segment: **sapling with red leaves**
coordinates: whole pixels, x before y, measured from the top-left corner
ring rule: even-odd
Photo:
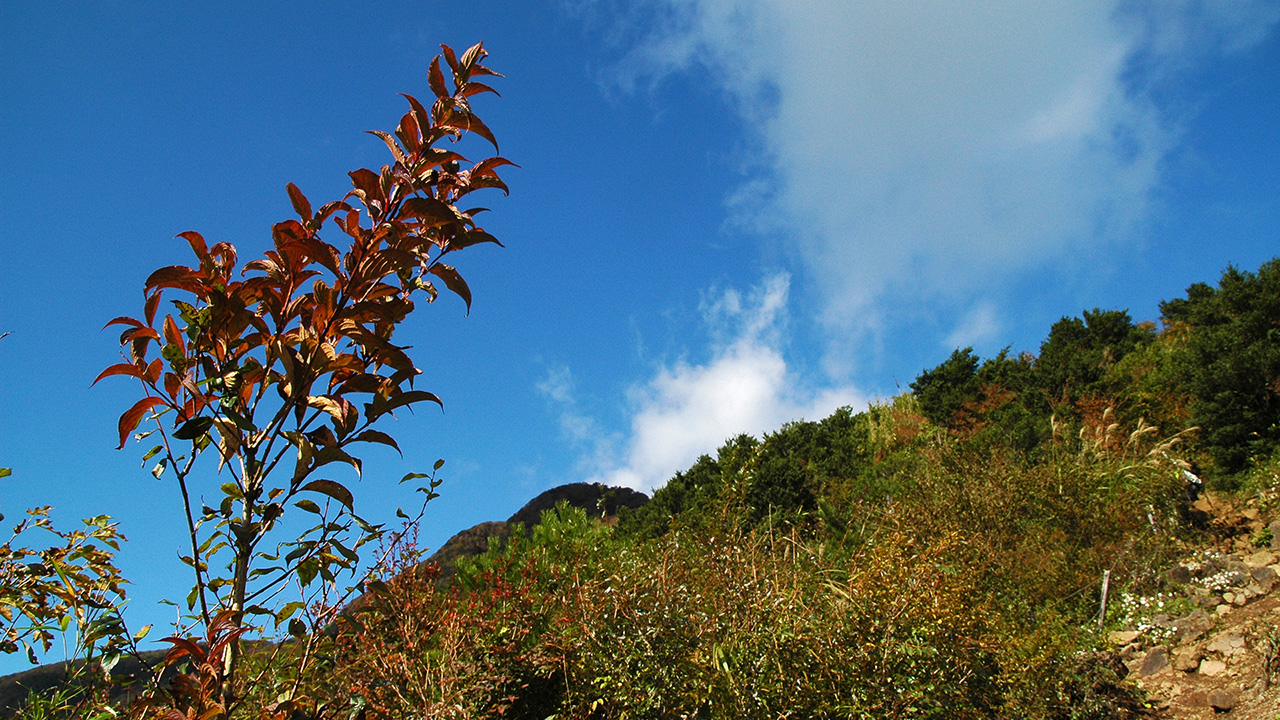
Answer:
[[[498,148],[493,134],[471,109],[474,96],[495,90],[474,78],[499,75],[480,63],[488,55],[479,43],[459,56],[443,45],[451,89],[438,56],[429,65],[428,82],[435,99],[428,107],[407,94],[409,109],[394,132],[371,131],[389,148],[394,161],[378,170],[360,169],[349,173],[354,188],[343,198],[315,208],[292,182],[287,193],[297,216],[272,227],[273,249],[237,270],[237,249],[225,241],[209,245],[198,232],[182,232],[196,259],[192,264],[161,267],[146,279],[142,317],[118,317],[107,324],[125,326],[120,339],[124,361],[106,368],[98,377],[125,376],[139,380],[144,395],[118,418],[120,448],[133,436],[158,440],[144,455],[157,479],[168,470],[176,479],[184,505],[191,547],[184,559],[196,577],[187,605],[208,631],[217,624],[228,640],[220,678],[224,706],[232,700],[240,634],[224,626],[249,627],[247,617],[259,613],[299,635],[306,629],[293,615],[307,606],[301,601],[276,606],[278,595],[292,584],[304,590],[335,581],[336,573],[356,568],[359,548],[383,533],[355,514],[353,493],[343,482],[319,475],[331,465],[348,465],[361,473],[358,445],[371,442],[400,450],[394,437],[375,427],[395,410],[441,399],[413,385],[420,371],[393,335],[415,309],[415,299],[436,300],[438,281],[471,307],[471,290],[446,257],[478,243],[502,243],[475,223],[481,208],[463,208],[462,200],[479,189],[508,190],[496,171],[511,162],[495,155],[473,164],[447,145],[473,133]],[[316,516],[317,523],[299,537],[267,550],[264,543],[289,507]],[[217,506],[193,506],[194,484],[212,475],[222,480]],[[434,498],[440,461],[430,473],[410,473],[401,482],[427,478],[420,491]],[[227,558],[228,576],[218,576],[210,561]],[[217,464],[196,464],[210,449]],[[174,309],[161,312],[166,296]]]

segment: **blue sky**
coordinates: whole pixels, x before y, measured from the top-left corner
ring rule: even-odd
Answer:
[[[456,260],[476,296],[469,318],[453,296],[420,308],[404,330],[429,388],[447,407],[403,416],[390,427],[406,454],[370,452],[355,496],[362,515],[383,520],[414,499],[393,480],[445,457],[445,486],[428,514],[421,540],[430,547],[477,521],[504,518],[538,492],[566,481],[601,480],[651,489],[729,436],[892,396],[959,346],[1034,351],[1054,320],[1092,307],[1127,308],[1136,319],[1155,319],[1158,303],[1234,264],[1251,269],[1280,252],[1280,51],[1278,2],[782,2],[767,0],[562,0],[547,2],[309,4],[308,11],[267,3],[0,2],[0,208],[0,333],[0,464],[15,471],[0,483],[0,508],[12,520],[23,507],[51,503],[61,526],[90,514],[110,513],[131,539],[119,560],[133,584],[131,624],[171,620],[157,599],[184,597],[189,578],[176,559],[182,530],[177,489],[142,470],[137,446],[115,451],[115,419],[134,399],[128,382],[88,383],[118,356],[108,318],[141,311],[143,278],[156,267],[187,261],[183,230],[236,244],[243,260],[268,248],[270,225],[292,215],[283,186],[292,180],[315,202],[342,197],[348,170],[385,164],[386,149],[364,130],[392,128],[406,107],[398,92],[426,95],[426,66],[442,41],[461,49],[482,39],[503,79],[478,108],[501,143],[512,197],[492,196],[485,226],[507,245],[471,248]]]

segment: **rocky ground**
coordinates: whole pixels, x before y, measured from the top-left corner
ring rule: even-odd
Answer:
[[[1280,520],[1269,511],[1275,500],[1258,496],[1238,505],[1208,493],[1195,504],[1213,542],[1167,571],[1169,592],[1151,598],[1121,598],[1115,611],[1135,619],[1107,638],[1123,657],[1131,676],[1147,693],[1156,717],[1171,720],[1224,716],[1246,720],[1280,720],[1280,583]]]

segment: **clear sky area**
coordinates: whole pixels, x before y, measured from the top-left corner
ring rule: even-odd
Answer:
[[[181,231],[235,244],[244,262],[270,247],[270,225],[294,216],[284,186],[293,181],[317,204],[344,196],[348,171],[388,163],[387,148],[365,130],[391,130],[408,107],[399,92],[428,96],[427,65],[444,42],[460,50],[483,39],[501,96],[477,96],[475,105],[516,167],[502,169],[512,195],[486,189],[484,226],[506,246],[479,245],[453,257],[475,295],[470,315],[452,294],[417,309],[397,336],[424,372],[416,385],[440,395],[445,408],[419,407],[384,426],[405,451],[369,450],[362,481],[349,476],[359,513],[388,521],[415,496],[395,481],[444,457],[442,496],[428,510],[420,541],[431,548],[476,522],[505,518],[538,492],[569,481],[599,481],[652,490],[728,438],[894,396],[958,347],[1035,352],[1054,321],[1095,307],[1127,309],[1136,320],[1157,320],[1159,303],[1235,264],[1249,270],[1280,253],[1280,1],[902,2],[898,0],[553,0],[549,2],[183,3],[0,1],[0,333],[0,465],[14,472],[0,483],[0,509],[12,524],[25,507],[49,504],[60,527],[102,512],[117,519],[129,540],[118,559],[131,584],[130,625],[171,622],[174,611],[157,601],[185,598],[191,576],[177,559],[185,532],[178,489],[140,466],[141,445],[117,449],[116,417],[139,397],[137,385],[117,377],[89,386],[100,370],[121,360],[111,317],[141,314],[143,280],[157,267],[191,261]],[[478,160],[488,149],[465,138],[463,152]],[[211,463],[200,493],[218,494]],[[22,668],[23,660],[0,658],[0,672]]]

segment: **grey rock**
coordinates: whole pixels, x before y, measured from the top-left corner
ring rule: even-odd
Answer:
[[[1280,520],[1276,520],[1269,523],[1268,527],[1272,534],[1271,544],[1270,546],[1271,550],[1280,550]]]
[[[1270,592],[1280,577],[1272,567],[1268,566],[1254,568],[1251,571],[1251,576],[1256,584],[1266,592]]]
[[[1185,565],[1176,565],[1167,571],[1166,576],[1169,581],[1175,584],[1184,585],[1190,583],[1192,576],[1191,570]]]
[[[1229,691],[1220,689],[1217,689],[1210,692],[1207,699],[1209,704],[1215,711],[1222,712],[1230,711],[1234,707],[1235,701],[1235,694]]]
[[[1168,667],[1169,663],[1169,658],[1168,649],[1164,646],[1157,646],[1149,651],[1140,668],[1137,673],[1139,677],[1148,677],[1157,673]]]

